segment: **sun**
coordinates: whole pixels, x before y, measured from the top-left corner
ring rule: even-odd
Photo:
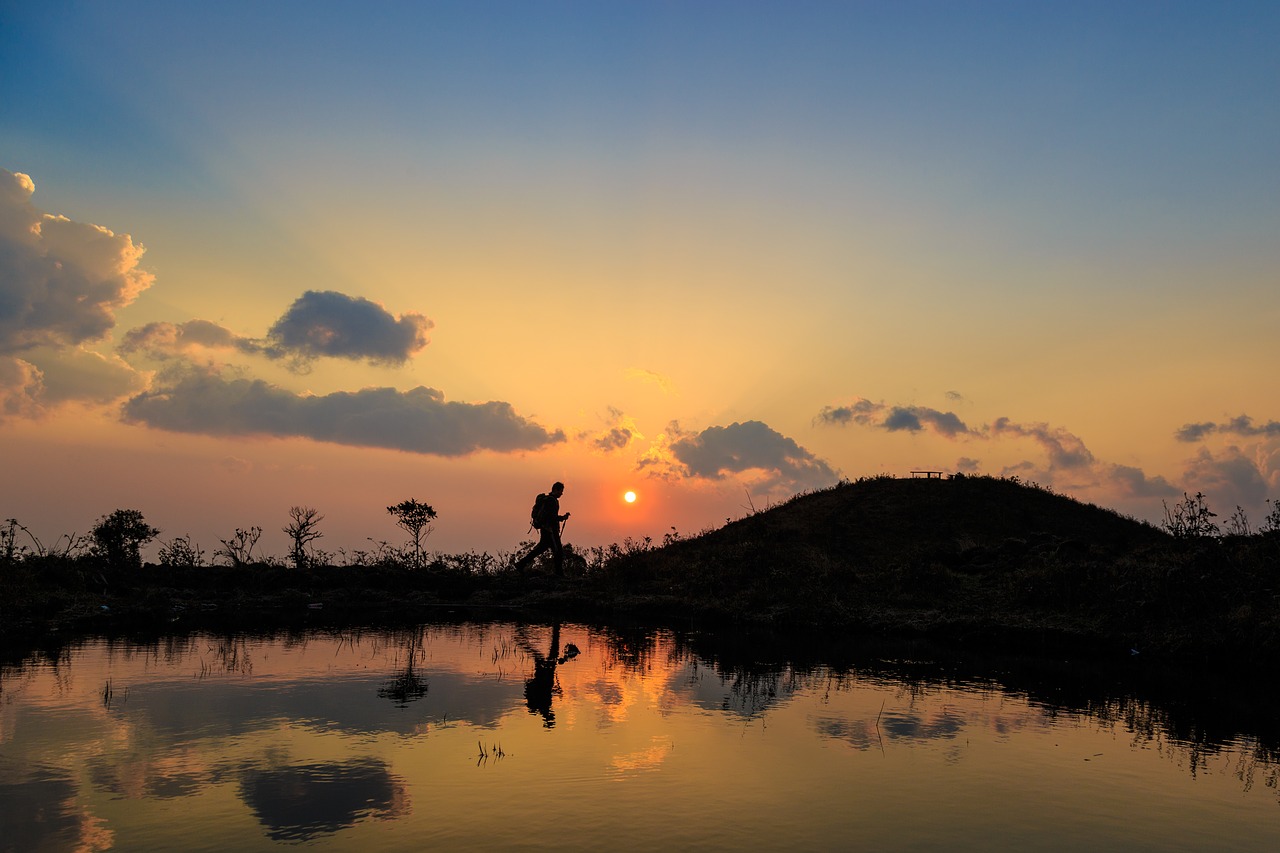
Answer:
[[[637,500],[637,496],[636,492],[628,490],[623,496],[624,501],[628,503],[633,503]]]

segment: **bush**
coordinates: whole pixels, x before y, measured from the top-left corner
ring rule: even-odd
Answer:
[[[141,511],[118,509],[100,519],[89,532],[94,544],[92,553],[110,566],[129,568],[141,568],[140,548],[160,534],[160,530],[146,523]]]

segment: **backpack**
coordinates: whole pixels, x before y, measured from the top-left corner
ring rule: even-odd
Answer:
[[[535,529],[541,529],[544,523],[545,506],[548,495],[544,493],[539,493],[536,498],[531,510],[531,526]]]

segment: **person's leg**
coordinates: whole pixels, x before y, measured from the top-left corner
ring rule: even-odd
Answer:
[[[553,535],[551,538],[550,547],[552,551],[555,570],[556,575],[564,575],[564,557],[563,548],[558,529],[553,531]]]
[[[552,538],[547,530],[541,530],[540,535],[539,542],[523,557],[518,560],[515,567],[522,570],[532,563],[541,553],[545,552],[548,548],[552,548]]]

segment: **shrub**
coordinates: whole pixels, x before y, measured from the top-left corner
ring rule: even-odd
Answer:
[[[1217,516],[1208,507],[1203,493],[1197,492],[1195,496],[1190,496],[1184,493],[1184,498],[1171,509],[1167,503],[1163,502],[1165,518],[1161,526],[1174,537],[1182,539],[1217,536],[1219,530],[1217,524],[1211,520]]]
[[[163,566],[173,568],[192,568],[204,565],[204,551],[197,545],[193,544],[189,536],[182,536],[173,539],[161,545],[158,555],[159,563]]]
[[[136,568],[141,566],[140,548],[158,535],[160,531],[146,523],[141,511],[118,509],[97,521],[90,533],[93,543],[93,553],[112,566]]]

